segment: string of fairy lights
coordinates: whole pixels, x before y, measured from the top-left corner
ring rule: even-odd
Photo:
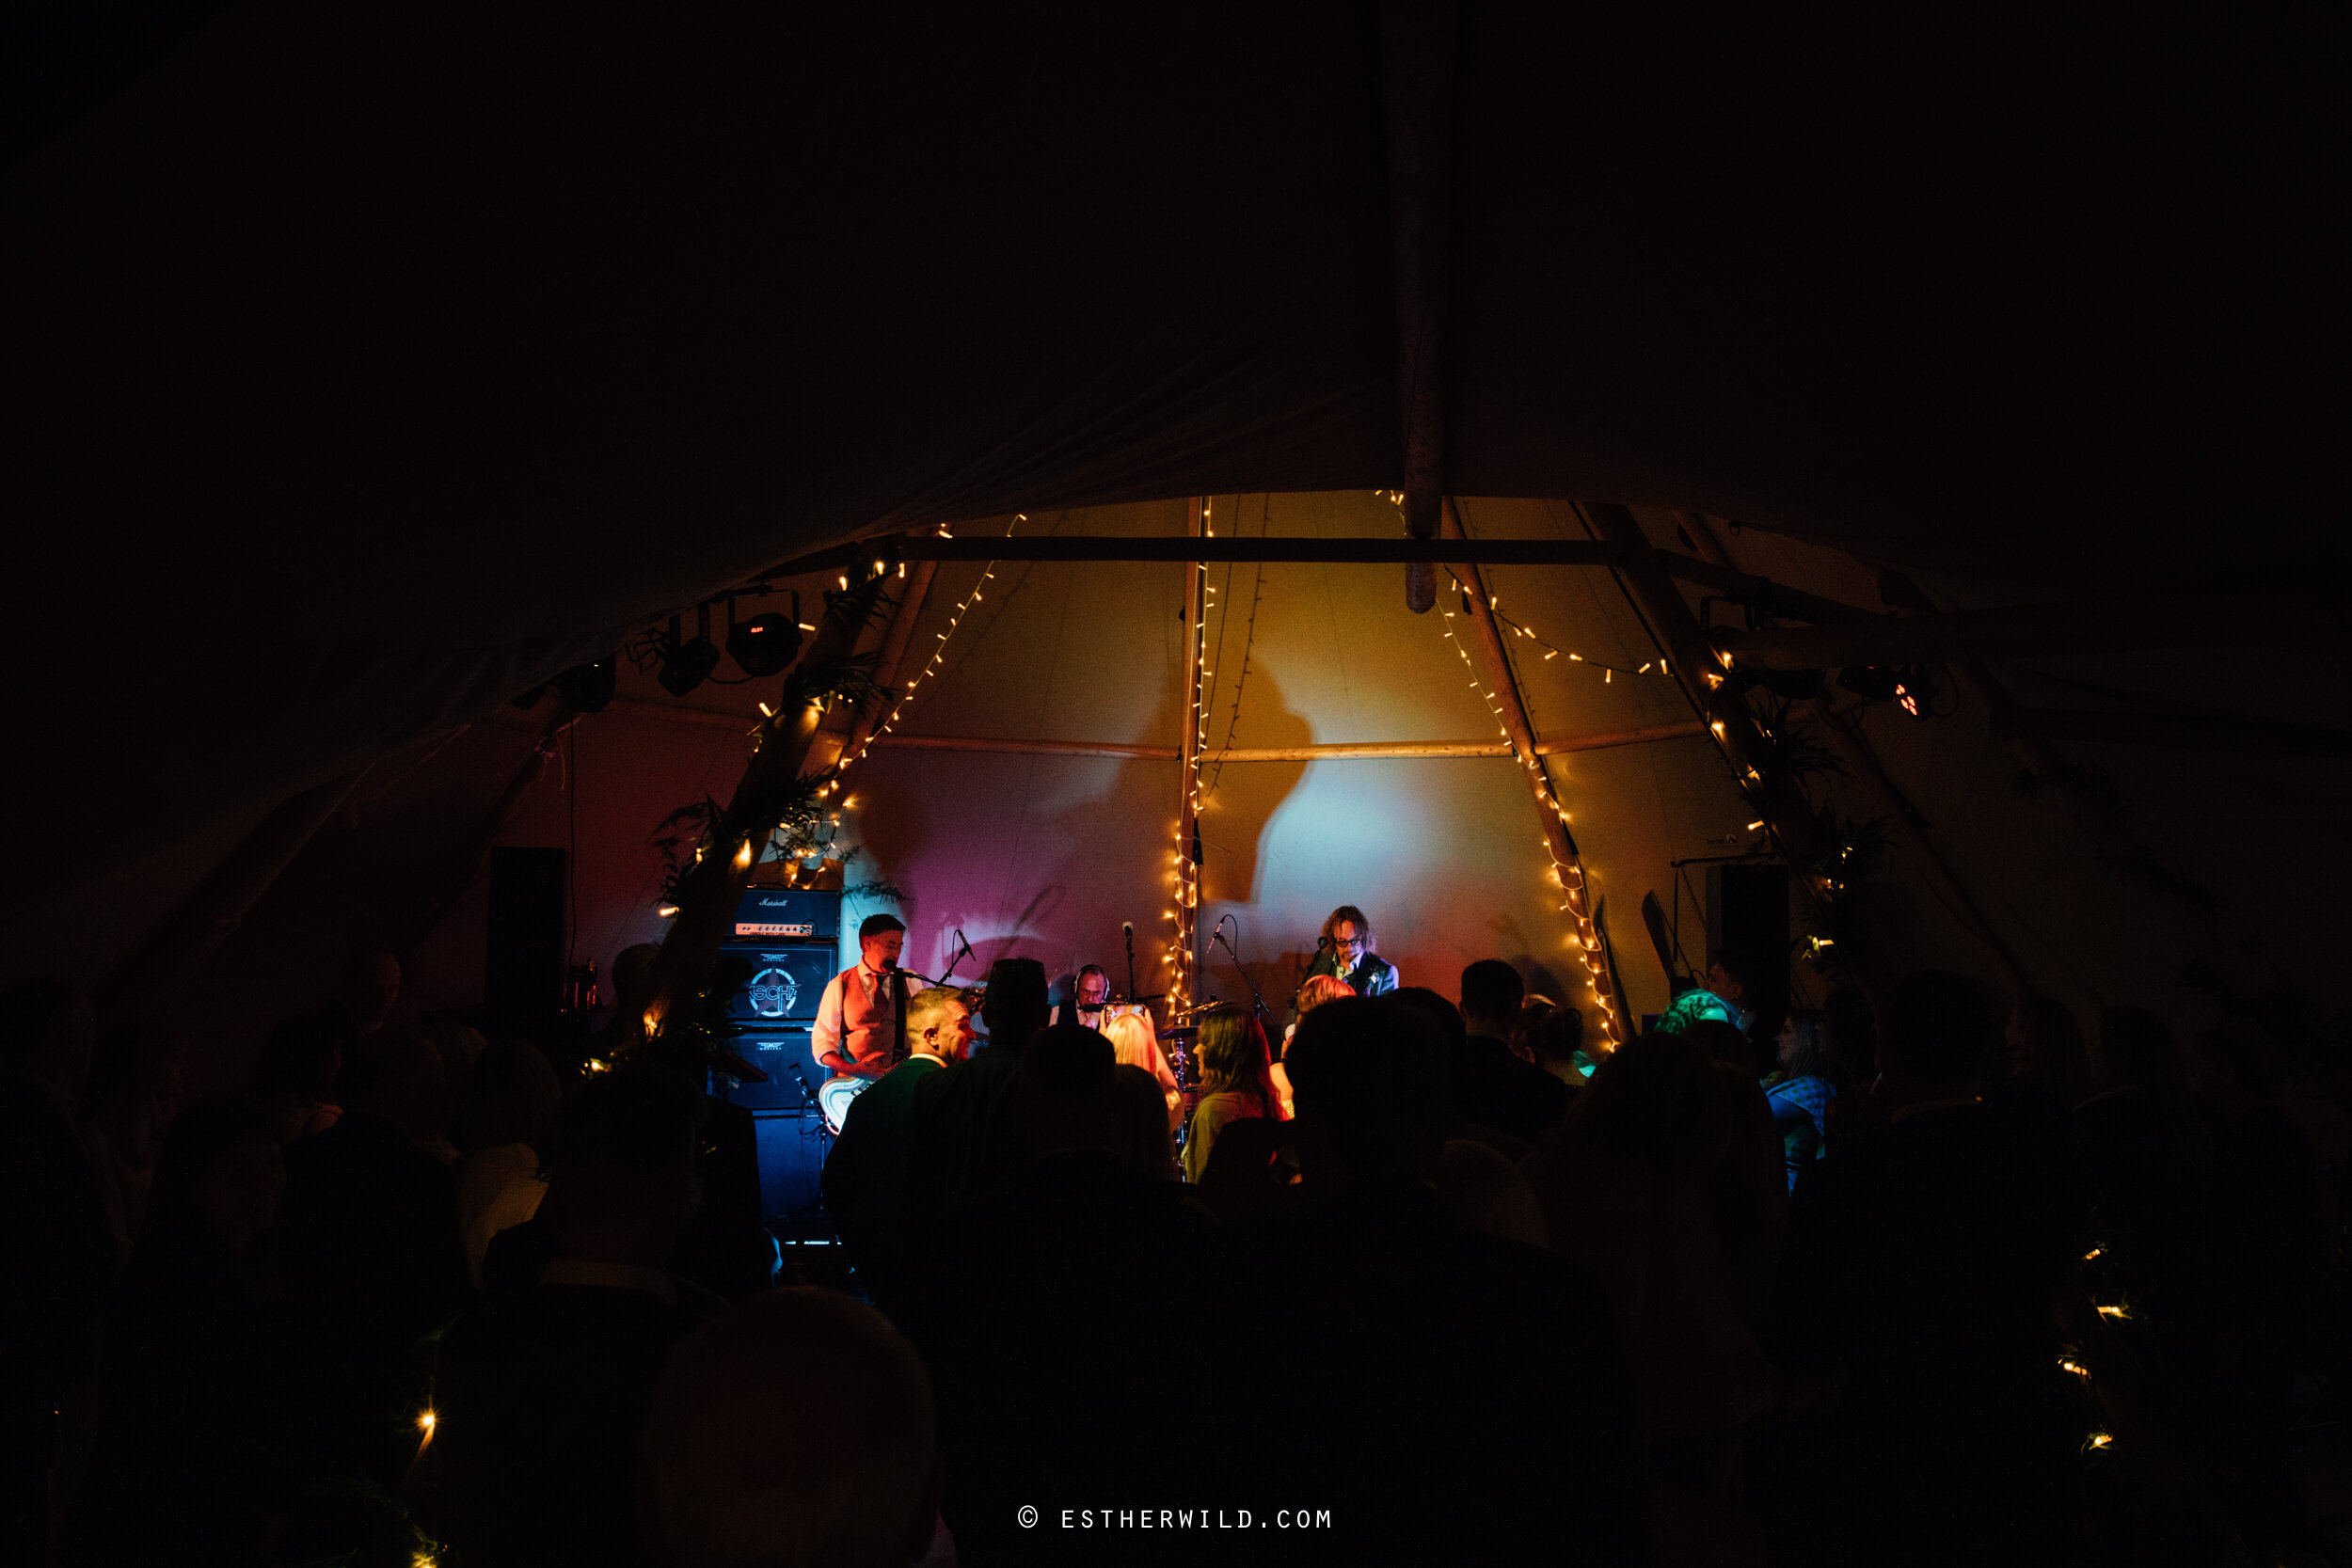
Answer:
[[[1569,943],[1587,973],[1587,987],[1602,1016],[1603,1030],[1612,1049],[1625,1039],[1625,1027],[1608,973],[1607,957],[1587,899],[1587,884],[1579,855],[1572,848],[1564,856],[1555,846],[1551,833],[1539,835],[1552,881],[1561,888],[1565,901],[1558,908],[1575,923]],[[1542,809],[1554,815],[1565,832],[1571,820],[1538,756],[1521,752],[1512,738],[1500,699],[1485,679],[1454,629],[1457,610],[1444,610],[1440,627],[1470,676],[1468,684],[1479,692],[1500,735],[1526,773]],[[1617,673],[1643,674],[1666,672],[1662,657],[1629,671],[1571,654],[1571,660],[1603,669],[1605,684]],[[1473,612],[1470,589],[1454,577],[1466,617]],[[1544,646],[1551,647],[1521,626],[1518,634]],[[1394,503],[1401,503],[1401,494],[1380,491]],[[1508,675],[1509,648],[1503,652]],[[1488,609],[1493,612],[1493,596],[1488,596]]]
[[[1194,931],[1200,895],[1199,817],[1201,801],[1199,759],[1206,744],[1209,707],[1200,695],[1215,673],[1206,668],[1206,621],[1216,588],[1208,582],[1206,562],[1195,562],[1187,565],[1185,612],[1187,623],[1188,743],[1181,764],[1179,812],[1173,829],[1174,843],[1170,881],[1172,906],[1163,916],[1172,926],[1162,962],[1170,968],[1168,993],[1172,999],[1188,1005],[1192,1001],[1194,979]],[[1203,498],[1200,502],[1202,537],[1214,537],[1213,499]]]
[[[1602,1013],[1603,1028],[1612,1049],[1624,1041],[1624,1027],[1608,975],[1606,957],[1586,899],[1586,882],[1580,857],[1571,851],[1565,858],[1557,852],[1549,833],[1539,835],[1552,879],[1561,889],[1566,901],[1558,908],[1570,915],[1576,928],[1568,942],[1586,970],[1588,989]],[[1505,744],[1513,744],[1498,696],[1485,682],[1454,627],[1456,611],[1443,611],[1442,630],[1470,674],[1469,686],[1479,691]],[[1572,819],[1560,801],[1537,756],[1520,753],[1513,743],[1515,758],[1527,772],[1542,809],[1554,814],[1565,828]]]
[[[844,768],[863,761],[880,736],[892,731],[923,683],[936,674],[945,659],[952,637],[973,607],[983,599],[985,584],[993,579],[997,560],[989,561],[969,593],[958,603],[949,617],[946,630],[936,634],[936,645],[924,669],[900,688],[884,721],[871,729],[854,754],[842,760]],[[1005,537],[1011,537],[1018,524],[1027,520],[1025,514],[1016,514],[1013,521],[1006,527]],[[946,529],[940,530],[941,537],[951,537]]]

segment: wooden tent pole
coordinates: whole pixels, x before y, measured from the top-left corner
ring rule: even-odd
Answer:
[[[1713,530],[1710,522],[1703,514],[1677,510],[1673,515],[1678,526],[1689,539],[1693,549],[1707,562],[1732,572],[1739,572],[1738,564]]]
[[[1205,564],[1185,565],[1184,603],[1184,650],[1182,675],[1184,692],[1183,723],[1179,741],[1178,800],[1173,910],[1173,971],[1168,990],[1171,1004],[1190,1006],[1197,1001],[1197,916],[1200,885],[1198,830],[1200,759],[1204,721],[1202,693],[1205,649]],[[1187,534],[1200,537],[1207,531],[1205,498],[1194,498],[1188,505]]]
[[[904,565],[904,585],[879,649],[873,678],[877,686],[894,688],[938,569],[935,562],[924,561]],[[861,768],[885,713],[885,705],[878,703],[858,710],[839,752],[842,788],[845,795]]]
[[[138,1017],[151,1002],[174,1000],[297,855],[349,798],[366,769],[362,768],[288,798],[264,817],[98,988],[100,1004],[109,1016]]]
[[[1216,759],[1220,765],[1279,762],[1390,759],[1479,759],[1507,757],[1517,754],[1509,741],[1446,741],[1442,742],[1370,742],[1220,750]],[[1077,742],[1022,738],[892,734],[874,742],[879,747],[969,752],[1108,757],[1169,762],[1180,760],[1178,748],[1111,742]],[[1689,721],[1537,741],[1534,750],[1537,755],[1552,755],[1703,736],[1706,726]]]
[[[1918,811],[1893,783],[1862,732],[1859,714],[1848,725],[1819,697],[1803,705],[1803,711],[1816,721],[1874,815],[1889,822],[1912,861],[1946,905],[1963,917],[1963,923],[1993,954],[2008,985],[2021,993],[2034,990],[2024,969],[1931,838]],[[1677,511],[1675,517],[1701,557],[1711,563],[1737,573],[1739,566],[1704,515]]]
[[[1486,587],[1477,566],[1465,562],[1451,568],[1467,589],[1468,612],[1481,663],[1501,710],[1502,721],[1535,802],[1544,844],[1574,925],[1572,939],[1602,1012],[1603,1027],[1613,1048],[1627,1039],[1624,1011],[1599,930],[1593,918],[1592,894],[1572,832],[1545,768]],[[1447,540],[1465,537],[1454,501],[1449,496],[1442,503],[1442,525]]]
[[[1417,541],[1438,538],[1445,477],[1447,277],[1455,24],[1454,8],[1438,0],[1383,0],[1380,10],[1383,115],[1395,311],[1403,465],[1403,507],[1408,534]],[[1435,564],[1416,562],[1407,566],[1406,604],[1414,614],[1425,613],[1435,601]]]
[[[644,1025],[653,1034],[678,997],[691,997],[703,983],[730,930],[739,895],[750,880],[758,847],[745,836],[712,846],[720,863],[684,879],[679,890],[677,911],[654,965]],[[795,706],[787,704],[756,732],[761,736],[729,801],[728,816],[737,820],[764,796],[787,786],[803,773],[823,713],[814,697]],[[860,639],[882,584],[877,578],[834,597],[800,658],[799,672],[819,671],[847,659]]]
[[[1600,536],[1625,549],[1622,581],[1682,691],[1708,728],[1733,774],[1770,832],[1808,901],[1825,915],[1828,880],[1818,869],[1831,852],[1810,802],[1797,781],[1784,776],[1765,777],[1758,764],[1768,756],[1767,742],[1745,700],[1729,689],[1723,676],[1724,665],[1629,509],[1617,503],[1589,503],[1583,509]],[[1883,980],[1865,954],[1858,962],[1868,989],[1882,990]]]
[[[1818,697],[1800,705],[1816,721],[1846,771],[1863,796],[1866,809],[1888,823],[1915,866],[1966,930],[1985,946],[1998,965],[2004,983],[2020,995],[2036,990],[2028,975],[1971,893],[1931,841],[1917,808],[1894,785],[1862,731],[1860,712],[1843,718]]]

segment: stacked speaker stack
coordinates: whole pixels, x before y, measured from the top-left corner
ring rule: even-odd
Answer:
[[[723,952],[749,962],[752,977],[732,1001],[733,1021],[745,1031],[734,1047],[748,1064],[767,1073],[767,1083],[728,1084],[725,1098],[752,1111],[757,1127],[763,1206],[773,1223],[804,1213],[818,1202],[818,1175],[828,1141],[818,1109],[806,1093],[826,1075],[813,1061],[812,1032],[823,990],[837,968],[841,893],[755,887],[742,893]]]

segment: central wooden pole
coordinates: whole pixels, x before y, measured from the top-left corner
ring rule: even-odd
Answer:
[[[1198,982],[1197,919],[1200,881],[1198,832],[1200,761],[1205,719],[1203,709],[1204,625],[1206,565],[1196,562],[1184,565],[1183,683],[1184,715],[1179,743],[1178,809],[1173,902],[1172,971],[1168,988],[1171,1007],[1194,1006]],[[1187,536],[1203,537],[1207,528],[1206,498],[1194,498],[1188,505]]]
[[[895,689],[910,644],[937,572],[936,562],[923,561],[905,565],[901,591],[879,651],[873,677],[877,686]],[[841,789],[846,796],[861,768],[880,726],[896,714],[878,702],[857,712],[840,750]]]
[[[1770,758],[1769,744],[1746,701],[1726,684],[1724,657],[1713,647],[1629,507],[1613,503],[1589,503],[1584,509],[1601,538],[1623,548],[1622,581],[1677,682],[1708,729],[1751,806],[1756,810],[1810,903],[1827,918],[1832,884],[1823,868],[1832,851],[1804,788],[1793,777],[1766,776],[1759,766]],[[1856,963],[1867,989],[1878,991],[1888,977],[1867,953]]]
[[[1463,562],[1451,568],[1468,590],[1468,617],[1487,679],[1499,705],[1504,730],[1533,794],[1553,874],[1565,897],[1563,909],[1575,921],[1573,943],[1585,969],[1611,1046],[1624,1043],[1627,1034],[1613,974],[1594,914],[1588,883],[1565,810],[1560,804],[1542,758],[1492,606],[1493,602],[1476,564]],[[1446,540],[1466,537],[1453,498],[1444,499],[1441,522]]]
[[[676,913],[654,967],[651,999],[643,1019],[647,1035],[655,1033],[678,998],[691,998],[704,982],[723,942],[729,935],[739,896],[751,879],[759,847],[739,825],[706,847],[717,864],[706,863],[681,884]],[[813,698],[786,705],[757,731],[759,739],[727,807],[728,822],[740,825],[748,810],[761,798],[801,775],[823,716],[823,705]],[[870,583],[837,594],[827,608],[795,671],[817,672],[840,664],[854,651],[881,585]]]

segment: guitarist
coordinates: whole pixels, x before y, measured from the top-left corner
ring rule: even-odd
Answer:
[[[888,913],[869,916],[859,927],[861,960],[830,980],[822,996],[811,1035],[815,1062],[831,1075],[818,1094],[830,1124],[838,1132],[850,1099],[906,1057],[910,1045],[907,1025],[908,975],[898,967],[906,931],[902,922]]]

